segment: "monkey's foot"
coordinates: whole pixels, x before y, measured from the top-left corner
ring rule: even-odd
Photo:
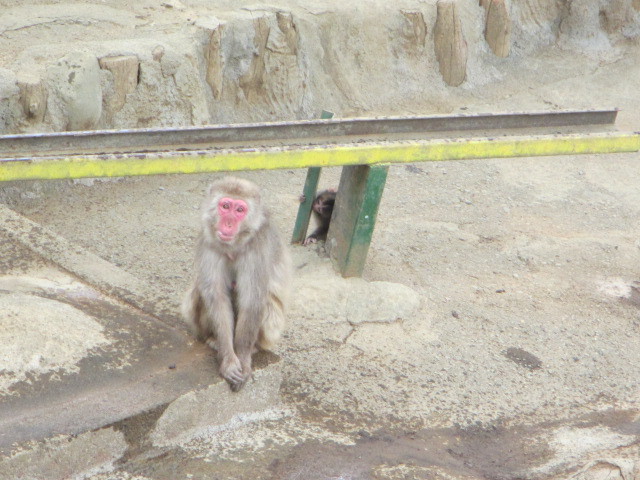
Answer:
[[[217,351],[217,345],[216,338],[213,336],[209,336],[205,341],[206,344],[212,349],[216,351]]]
[[[222,360],[219,371],[221,376],[229,383],[232,391],[237,392],[244,386],[248,377],[244,376],[242,365],[239,359],[235,356],[232,358]]]

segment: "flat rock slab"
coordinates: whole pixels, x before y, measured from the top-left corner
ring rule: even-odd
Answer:
[[[204,397],[211,408],[231,402],[232,414],[260,409],[276,399],[279,386],[279,369],[276,375],[266,375],[261,370],[279,363],[275,355],[263,354],[256,359],[256,380],[248,385],[244,394],[237,401],[218,375],[213,352],[206,346],[194,340],[176,316],[174,326],[102,292],[19,241],[20,235],[9,231],[6,221],[0,229],[0,454],[7,454],[18,444],[28,441],[45,439],[60,434],[75,435],[94,430],[155,410],[154,419],[165,425],[171,420],[163,419],[164,410],[171,406],[171,419],[179,415],[186,429],[206,423],[204,417],[211,413],[222,422],[229,420],[225,412],[209,412],[189,402],[191,412],[176,412],[187,399]],[[178,427],[173,427],[172,435],[185,433]]]

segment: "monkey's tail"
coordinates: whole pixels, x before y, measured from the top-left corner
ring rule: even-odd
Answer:
[[[271,294],[265,310],[261,329],[260,330],[258,340],[258,346],[264,350],[270,350],[277,342],[280,339],[281,333],[285,325],[284,305],[280,298],[272,294]]]

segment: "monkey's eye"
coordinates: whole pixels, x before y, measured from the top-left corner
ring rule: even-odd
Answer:
[[[242,213],[245,212],[245,208],[241,206],[236,209],[236,210],[238,213]]]
[[[230,209],[230,204],[228,203],[223,203],[222,206],[222,208],[227,210]]]

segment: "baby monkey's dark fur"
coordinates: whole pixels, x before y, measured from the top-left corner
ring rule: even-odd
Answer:
[[[312,210],[318,227],[307,237],[303,243],[305,245],[315,243],[319,240],[326,240],[337,193],[335,189],[326,189],[317,194],[313,202]]]

